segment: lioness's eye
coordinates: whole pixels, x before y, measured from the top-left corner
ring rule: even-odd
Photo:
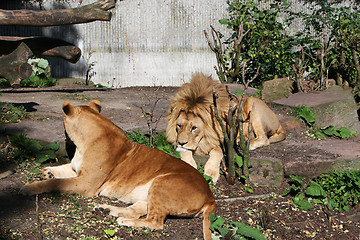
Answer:
[[[181,124],[177,124],[177,127],[180,128],[181,128]]]
[[[191,131],[193,131],[197,129],[196,125],[195,127],[194,125],[191,129]]]

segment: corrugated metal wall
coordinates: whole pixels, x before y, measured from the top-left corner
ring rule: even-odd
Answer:
[[[91,79],[96,83],[100,83],[107,86],[119,87],[140,86],[177,86],[188,80],[192,73],[198,71],[215,75],[213,67],[216,62],[215,56],[208,48],[206,40],[203,34],[203,29],[209,29],[209,25],[212,24],[219,28],[218,20],[226,14],[227,1],[217,0],[125,0],[117,2],[116,8],[112,10],[113,16],[110,22],[97,22],[67,26],[38,28],[32,27],[0,27],[0,35],[44,36],[61,38],[75,44],[81,48],[85,58],[89,58],[89,53],[94,51],[89,61],[96,62],[94,70],[97,74]],[[59,59],[50,59],[53,77],[85,77],[85,69],[84,58],[74,65]],[[67,1],[45,0],[42,6],[44,10],[78,7],[80,1]],[[4,9],[16,9],[20,1],[1,1],[0,7]],[[94,0],[83,0],[81,6],[94,2]],[[38,6],[22,5],[22,8],[38,8]]]
[[[73,43],[82,49],[84,58],[91,62],[96,62],[94,69],[96,73],[92,79],[95,83],[100,83],[106,86],[115,87],[144,86],[178,86],[189,79],[192,73],[199,71],[216,76],[213,66],[217,63],[214,55],[209,49],[202,30],[208,30],[211,24],[218,30],[224,33],[225,27],[219,24],[218,20],[227,16],[227,7],[226,0],[125,0],[117,2],[116,8],[111,10],[113,14],[111,22],[96,22],[66,26],[37,28],[33,27],[10,27],[0,26],[0,35],[41,36],[56,37]],[[86,69],[84,59],[75,64],[71,64],[59,59],[49,59],[52,67],[52,74],[56,77],[66,77],[85,78]],[[42,5],[43,9],[72,8],[92,3],[96,0],[44,0]],[[1,0],[0,8],[7,9],[25,8],[39,8],[39,6],[21,4],[19,0]],[[91,58],[88,56],[92,51]]]

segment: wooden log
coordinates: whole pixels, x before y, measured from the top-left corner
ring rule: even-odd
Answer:
[[[45,56],[58,57],[66,60],[72,63],[76,63],[80,59],[81,55],[81,50],[74,45],[68,42],[59,39],[43,37],[22,37],[4,36],[0,36],[0,54],[9,54],[17,48],[23,41],[26,45],[30,48],[34,55],[39,56]]]
[[[73,24],[86,23],[98,20],[103,21],[110,21],[111,17],[111,12],[107,11],[115,7],[115,0],[98,0],[97,2],[87,5],[76,8],[68,9],[46,10],[29,10],[25,9],[17,10],[0,10],[0,25],[4,25],[39,26],[43,27],[46,26],[53,26]]]
[[[32,72],[32,66],[26,62],[29,60],[27,59],[34,55],[31,50],[25,43],[21,43],[13,52],[8,55],[0,57],[0,76],[1,76],[8,80],[11,86],[16,87],[20,86],[21,80],[25,79],[31,76]]]

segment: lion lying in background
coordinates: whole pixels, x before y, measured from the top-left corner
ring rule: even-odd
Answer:
[[[193,158],[193,153],[205,155],[209,155],[209,158],[205,165],[204,174],[212,177],[214,183],[216,183],[219,177],[219,169],[221,161],[223,157],[222,145],[224,140],[223,132],[214,114],[213,95],[213,88],[218,96],[217,105],[219,117],[226,123],[230,101],[229,95],[224,85],[203,74],[195,74],[192,78],[190,83],[185,83],[179,90],[173,99],[168,113],[166,135],[169,142],[175,146],[180,153],[181,159],[197,169],[196,163]],[[269,145],[270,143],[285,140],[286,134],[274,112],[260,99],[253,97],[249,97],[245,99],[242,111],[243,120],[249,120],[253,104],[255,104],[250,123],[253,130],[253,135],[250,142],[250,150]],[[243,128],[245,137],[248,138],[248,123],[245,123]]]
[[[94,209],[102,211],[109,210],[109,214],[118,218],[117,222],[121,225],[137,227],[146,227],[156,229],[162,229],[166,215],[190,216],[203,213],[203,231],[204,239],[211,240],[209,215],[216,210],[214,197],[206,181],[198,171],[184,162],[161,151],[132,142],[126,136],[123,131],[100,113],[100,102],[95,100],[90,102],[89,106],[79,106],[75,107],[66,100],[63,105],[65,130],[68,136],[76,146],[76,151],[71,163],[55,167],[44,168],[43,175],[49,179],[25,185],[20,192],[26,195],[31,195],[54,191],[69,193],[78,193],[89,197],[99,195],[118,199],[126,203],[134,204],[125,208],[106,205],[100,205]],[[145,215],[146,219],[138,219]]]

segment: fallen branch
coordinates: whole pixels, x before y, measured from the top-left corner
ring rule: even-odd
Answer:
[[[231,198],[221,199],[217,199],[214,201],[219,202],[229,202],[242,201],[246,201],[250,200],[257,199],[269,198],[273,196],[273,194],[264,194],[260,195],[255,195],[243,197]]]

